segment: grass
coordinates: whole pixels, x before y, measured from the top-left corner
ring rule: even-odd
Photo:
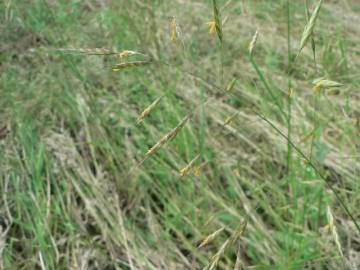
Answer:
[[[351,218],[339,202],[343,202],[356,222],[360,222],[359,139],[360,131],[359,80],[360,56],[358,48],[360,30],[358,26],[360,7],[356,0],[338,1],[323,1],[312,36],[297,57],[304,27],[319,1],[118,1],[6,1],[0,2],[0,125],[0,269],[205,269],[342,269],[358,269],[360,265],[360,234]],[[118,52],[129,50],[146,54],[123,57],[65,53],[62,48],[108,48]],[[172,139],[151,155],[146,153],[187,116],[192,116]],[[321,77],[342,83],[341,87],[314,92],[312,81]],[[215,20],[213,6],[215,2],[222,33],[220,42],[218,36],[209,34],[208,22]],[[115,72],[111,69],[121,61],[143,61],[152,58],[153,63],[134,66]],[[248,56],[248,46],[257,29],[259,34],[252,56]],[[179,30],[176,40],[172,41],[171,23],[174,17]],[[314,60],[311,38],[316,43],[316,66]],[[329,220],[329,210],[334,220]]]

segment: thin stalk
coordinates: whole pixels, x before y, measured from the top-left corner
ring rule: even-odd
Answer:
[[[199,152],[202,158],[204,158],[204,148],[205,144],[206,128],[206,123],[205,108],[204,103],[205,105],[205,91],[202,87],[201,89],[201,105],[200,122],[199,141]]]
[[[287,3],[287,44],[288,64],[287,68],[288,84],[287,107],[287,115],[288,113],[287,122],[287,133],[289,140],[288,139],[287,150],[287,170],[288,174],[291,170],[292,164],[292,147],[290,143],[288,142],[291,140],[292,136],[291,137],[292,129],[292,97],[291,90],[292,84],[290,72],[291,72],[291,38],[290,34],[291,30],[290,9],[290,0],[288,0]]]
[[[265,77],[260,69],[257,64],[253,57],[250,54],[249,59],[252,65],[260,80],[273,101],[278,108],[281,113],[282,117],[283,115],[285,119],[287,116],[278,100],[266,80]]]
[[[313,129],[311,137],[310,154],[309,158],[312,160],[313,154],[313,150],[316,138],[316,132],[318,128],[318,119],[317,115],[318,105],[319,101],[318,94],[315,94],[314,97],[314,102],[313,119],[314,123],[313,124]]]
[[[220,49],[220,70],[221,82],[221,86],[224,87],[225,87],[224,82],[224,62],[223,58],[224,52],[223,47],[223,43],[221,40]]]

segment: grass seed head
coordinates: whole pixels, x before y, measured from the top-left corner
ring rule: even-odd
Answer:
[[[221,17],[219,8],[216,0],[213,0],[213,12],[215,27],[216,32],[221,43],[222,43],[223,37],[221,21]]]
[[[246,220],[242,222],[241,222],[240,226],[237,228],[233,234],[230,239],[232,244],[243,235],[246,230],[247,225],[247,221]]]
[[[189,164],[184,167],[184,168],[180,170],[180,174],[182,177],[188,175],[194,168],[196,161],[199,159],[200,155],[198,155],[193,159],[191,160]]]
[[[213,241],[225,228],[226,227],[222,227],[206,237],[200,244],[198,247],[199,248],[203,247],[207,245],[212,242],[213,242]]]
[[[293,88],[290,88],[288,91],[288,95],[289,97],[293,97],[293,92],[294,94]]]
[[[195,167],[193,171],[194,171],[194,175],[197,177],[200,177],[202,169],[204,168],[207,163],[208,162],[204,162],[198,166]]]
[[[140,115],[137,120],[137,124],[140,124],[146,117],[150,115],[150,113],[154,110],[161,100],[163,96],[162,96],[158,98],[153,102],[146,108],[144,109]]]
[[[298,54],[299,55],[307,43],[310,37],[312,37],[313,33],[317,18],[318,18],[320,9],[323,1],[321,0],[320,0],[315,8],[315,9],[310,18],[305,26],[301,39],[300,46]]]
[[[179,32],[179,27],[176,21],[175,17],[172,17],[170,24],[171,34],[171,41],[173,41],[173,42],[177,40],[179,36],[180,30]]]
[[[225,252],[226,249],[230,243],[230,239],[227,239],[223,244],[215,255],[211,258],[211,262],[208,268],[208,270],[212,270],[216,268],[222,256]]]
[[[249,53],[251,57],[253,54],[254,48],[255,48],[259,33],[257,29],[249,45]]]
[[[312,83],[314,84],[313,91],[317,93],[318,93],[323,89],[328,89],[335,88],[343,86],[344,85],[338,82],[329,80],[322,78],[317,78],[319,79],[315,79]]]
[[[177,126],[164,136],[152,147],[147,151],[146,156],[148,156],[154,154],[163,146],[167,143],[175,138],[182,129],[188,120],[189,120],[190,116],[186,116]]]
[[[216,34],[216,25],[215,21],[209,21],[211,22],[207,22],[207,24],[209,28],[209,34],[214,35]]]
[[[334,217],[332,213],[331,209],[328,205],[327,207],[327,214],[328,224],[327,226],[329,230],[332,234],[334,239],[334,241],[340,254],[343,258],[344,255],[343,254],[341,245],[339,239],[339,235],[338,235],[336,226],[334,221]]]
[[[226,118],[225,123],[224,121],[224,126],[230,125],[234,120],[239,113],[240,112],[235,112],[235,113]]]
[[[227,92],[228,92],[232,91],[236,83],[237,79],[235,78],[231,80],[227,86],[225,90]]]
[[[141,54],[135,51],[127,50],[125,50],[121,52],[119,54],[120,59],[121,58],[128,57],[134,55]]]

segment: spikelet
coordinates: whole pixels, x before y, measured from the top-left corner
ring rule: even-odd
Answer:
[[[253,54],[254,48],[255,48],[259,33],[258,34],[258,30],[257,29],[249,45],[249,53],[251,57]]]
[[[333,215],[331,210],[329,206],[327,206],[327,212],[328,226],[329,230],[332,234],[336,245],[340,254],[342,257],[344,256],[342,250],[337,231],[335,224]]]
[[[172,17],[170,24],[170,28],[171,34],[170,32],[171,36],[169,37],[171,37],[171,41],[175,41],[179,38],[180,34],[180,29],[176,21],[175,17]]]
[[[216,25],[215,21],[211,21],[206,23],[208,25],[209,29],[209,34],[214,35],[216,34]]]
[[[312,31],[311,36],[311,45],[313,53],[313,58],[315,65],[316,68],[316,46],[314,37],[314,33]],[[310,13],[308,7],[308,0],[305,0],[305,10],[307,23],[309,21],[310,17]]]
[[[224,121],[224,126],[230,125],[234,120],[239,113],[240,112],[235,112],[235,113],[226,118],[225,123]]]
[[[153,154],[154,154],[162,147],[167,143],[175,138],[182,129],[188,120],[189,120],[190,116],[186,116],[177,126],[164,136],[153,146],[149,149],[145,155],[147,157]]]
[[[76,48],[78,49],[70,48],[66,48],[57,50],[66,53],[71,53],[71,54],[75,53],[89,55],[110,55],[117,54],[117,52],[110,49],[102,48],[90,48],[92,49],[86,48]]]
[[[319,93],[322,89],[326,89],[335,88],[343,86],[344,85],[338,82],[333,81],[322,78],[317,78],[319,79],[315,79],[312,83],[316,86],[313,87],[313,91]]]
[[[233,245],[237,239],[242,236],[246,229],[247,223],[246,221],[242,221],[240,225],[235,231],[223,244],[218,251],[211,259],[211,260],[210,264],[206,267],[203,269],[210,270],[215,269],[219,262],[222,256],[229,245]],[[199,247],[205,245],[209,242],[213,240],[224,228],[221,229],[208,236],[202,243]],[[209,241],[205,242],[205,240]]]
[[[184,168],[180,170],[180,174],[182,178],[183,177],[187,175],[192,171],[193,171],[194,167],[196,162],[200,156],[201,155],[197,155],[194,159],[191,160],[189,164],[184,167]]]
[[[196,177],[200,177],[201,173],[201,166],[196,166],[194,169],[194,174]]]
[[[289,88],[288,91],[288,95],[289,97],[293,97],[294,92],[293,89],[294,88]]]
[[[237,249],[236,256],[236,260],[234,268],[234,270],[240,270],[244,268],[242,268],[241,255],[240,250],[240,246],[239,244]]]
[[[128,57],[134,55],[140,54],[139,52],[127,50],[125,50],[119,53],[119,55],[120,58]]]
[[[211,262],[209,266],[205,269],[211,270],[215,269],[219,262],[226,249],[230,243],[230,239],[227,239],[223,244],[215,255],[211,258]]]
[[[193,171],[193,172],[196,177],[200,177],[201,173],[201,172],[203,168],[207,163],[208,162],[204,162],[198,166],[195,167]]]
[[[231,244],[232,244],[243,235],[246,229],[247,225],[247,221],[246,220],[242,222],[241,222],[240,226],[237,228],[230,238],[231,242]]]
[[[132,67],[141,66],[147,65],[151,63],[151,61],[134,61],[130,62],[125,62],[116,64],[112,69],[114,71],[120,71],[126,68]]]
[[[315,9],[310,18],[305,26],[302,36],[301,40],[300,45],[299,51],[297,55],[298,56],[307,43],[310,37],[312,36],[313,32],[319,13],[323,0],[320,0],[315,8]]]
[[[139,124],[152,112],[159,103],[163,97],[164,96],[162,96],[158,98],[154,101],[146,108],[145,108],[139,116],[137,120],[137,124]]]
[[[199,248],[203,247],[207,245],[213,241],[225,228],[226,227],[222,227],[206,237],[200,244],[198,247]]]
[[[237,79],[235,78],[231,80],[227,86],[225,90],[225,92],[231,92],[233,89],[236,83]]]
[[[221,21],[220,13],[218,5],[216,0],[213,0],[213,8],[215,28],[216,32],[221,43],[222,43],[223,37]]]

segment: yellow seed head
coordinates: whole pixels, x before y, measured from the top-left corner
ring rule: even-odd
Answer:
[[[184,168],[180,170],[180,174],[182,177],[188,175],[194,168],[195,163],[198,159],[200,156],[201,155],[197,155],[193,160],[191,160],[189,164],[184,167]]]
[[[140,115],[137,120],[137,124],[139,124],[152,112],[159,103],[161,100],[163,96],[162,96],[158,98],[146,108],[144,109]]]
[[[230,242],[230,239],[227,239],[223,244],[215,255],[211,258],[211,262],[209,268],[207,269],[211,270],[215,269],[219,262],[221,258],[224,253]]]
[[[171,41],[176,41],[178,37],[178,28],[177,23],[175,19],[176,18],[172,18],[171,23],[170,21],[171,35]]]
[[[228,92],[232,91],[236,83],[237,79],[235,78],[231,80],[227,86],[225,90],[227,92]]]
[[[198,166],[197,165],[194,169],[194,174],[196,177],[200,177],[202,169],[204,168],[207,163],[208,162],[204,162]]]
[[[206,237],[201,243],[201,244],[197,247],[200,248],[207,245],[213,241],[225,228],[226,227],[222,227]]]
[[[207,24],[209,28],[209,34],[214,35],[217,33],[216,26],[216,22],[214,21],[209,21],[211,22],[207,22]]]
[[[216,0],[213,0],[213,12],[215,27],[215,32],[216,32],[218,37],[220,41],[221,44],[223,40],[222,26],[221,23],[221,15],[219,7]]]
[[[119,53],[119,57],[122,58],[137,54],[139,54],[138,52],[127,50],[125,50]]]
[[[293,95],[293,88],[290,88],[288,91],[289,98],[290,97],[294,96]]]
[[[313,91],[317,93],[318,93],[323,89],[328,89],[335,88],[343,86],[344,85],[338,82],[329,80],[322,78],[317,78],[319,79],[315,79],[312,83],[314,84]]]
[[[233,243],[243,235],[246,229],[247,225],[247,221],[246,220],[242,222],[241,223],[239,227],[238,227],[230,238],[231,239],[231,243]]]
[[[224,126],[229,125],[232,123],[238,114],[240,112],[235,112],[235,113],[228,117],[226,119],[224,123]]]
[[[313,87],[313,91],[316,93],[320,93],[322,88],[321,84],[317,84]]]
[[[189,120],[190,116],[186,116],[177,126],[168,133],[161,138],[156,144],[149,149],[145,155],[148,156],[154,154],[163,146],[167,143],[175,138],[185,125],[188,120]]]

